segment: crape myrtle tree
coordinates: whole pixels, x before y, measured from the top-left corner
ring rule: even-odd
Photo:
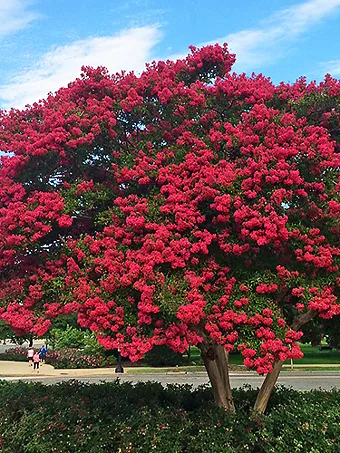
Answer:
[[[246,366],[266,376],[255,405],[255,411],[264,412],[284,360],[303,356],[297,343],[307,323],[327,321],[339,314],[340,275],[339,271],[340,203],[339,104],[340,82],[328,76],[319,85],[300,79],[296,83],[275,85],[265,76],[230,73],[235,58],[225,46],[214,45],[192,50],[184,60],[151,63],[140,76],[131,73],[109,74],[105,68],[84,68],[81,77],[42,101],[24,109],[1,112],[0,149],[7,154],[1,158],[0,179],[0,284],[1,318],[17,332],[44,335],[57,317],[76,313],[79,326],[96,332],[99,342],[108,349],[117,348],[133,361],[139,360],[156,345],[165,345],[181,354],[191,345],[198,345],[210,379],[216,403],[230,411],[234,409],[228,371],[228,354],[235,349],[241,351]]]

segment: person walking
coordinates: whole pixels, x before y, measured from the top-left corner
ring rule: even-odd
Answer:
[[[39,373],[39,367],[40,361],[40,357],[38,352],[35,352],[34,356],[33,354],[33,362],[34,366],[33,370],[37,370],[37,373]]]
[[[33,362],[34,350],[33,348],[29,348],[27,352],[27,356],[29,364],[29,366],[32,366]]]
[[[41,349],[40,350],[39,354],[40,356],[42,366],[44,364],[45,364],[46,357],[47,351],[46,345],[43,345]]]

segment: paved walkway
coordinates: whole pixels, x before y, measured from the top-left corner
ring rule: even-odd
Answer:
[[[27,376],[35,375],[46,376],[65,377],[63,376],[78,378],[76,377],[93,376],[106,376],[115,374],[115,368],[71,369],[54,369],[54,367],[48,364],[40,365],[39,373],[31,366],[26,362],[0,361],[0,377]],[[159,374],[183,374],[188,367],[184,367],[184,369],[179,368],[172,372],[168,370],[174,370],[172,367],[164,368],[158,368],[154,370],[151,368],[136,369],[136,367],[132,368],[124,367],[124,372],[127,374],[134,374],[138,369],[138,373],[143,374],[149,374],[155,372]],[[294,364],[294,370],[298,370],[302,368],[316,368],[321,370],[327,368],[340,368],[340,364],[326,364],[312,365]],[[283,369],[290,370],[290,365],[285,365]],[[241,371],[243,373],[253,373],[245,369]],[[202,373],[206,373],[203,370]]]
[[[114,368],[86,369],[56,369],[52,366],[47,364],[40,365],[39,374],[35,369],[26,362],[0,361],[0,377],[21,376],[37,375],[44,376],[74,376],[75,378],[78,376],[105,375],[111,375],[115,373]]]

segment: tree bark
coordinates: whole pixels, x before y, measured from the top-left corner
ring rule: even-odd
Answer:
[[[258,413],[263,414],[267,407],[268,402],[276,383],[282,367],[284,361],[279,361],[274,364],[272,373],[268,373],[263,383],[257,396],[254,407],[254,411]],[[316,312],[312,310],[308,310],[307,312],[300,315],[295,318],[291,326],[291,329],[297,331],[305,324],[315,317]]]
[[[229,412],[234,413],[235,409],[233,401],[228,368],[228,356],[222,345],[221,346],[207,340],[201,344],[201,355],[210,380],[215,401],[218,406],[223,408]]]
[[[235,408],[232,395],[232,391],[230,382],[229,369],[229,354],[222,345],[216,345],[216,354],[217,356],[216,361],[219,372],[223,380],[226,394],[226,397],[231,410],[231,412],[235,412]]]
[[[312,319],[316,316],[316,311],[312,310],[308,310],[307,312],[300,315],[295,318],[291,326],[291,329],[296,331],[301,328],[301,327]]]
[[[272,373],[268,373],[262,384],[259,392],[256,399],[254,407],[254,412],[262,414],[264,413],[267,407],[268,402],[276,383],[282,367],[284,361],[279,361],[274,364]]]

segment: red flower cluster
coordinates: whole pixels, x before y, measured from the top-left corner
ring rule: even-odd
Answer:
[[[261,373],[271,372],[274,361],[300,357],[301,353],[296,343],[302,336],[289,325],[292,319],[309,312],[327,319],[339,314],[340,212],[340,191],[339,112],[340,83],[328,76],[318,85],[301,79],[294,84],[276,85],[261,75],[248,77],[229,72],[235,60],[226,45],[191,49],[191,54],[183,60],[151,63],[139,77],[132,73],[111,75],[104,69],[85,68],[81,77],[45,100],[25,109],[0,113],[0,150],[10,153],[0,159],[0,317],[19,332],[29,331],[43,336],[55,317],[76,312],[81,326],[96,332],[102,345],[109,349],[117,348],[132,360],[138,360],[155,346],[164,344],[182,353],[188,346],[214,342],[229,351],[238,348],[243,354],[245,364]]]

